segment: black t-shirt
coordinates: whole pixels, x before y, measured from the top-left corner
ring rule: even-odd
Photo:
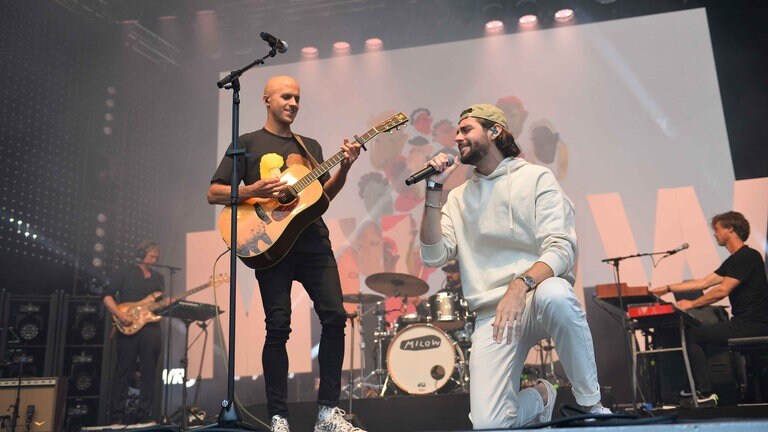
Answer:
[[[726,259],[723,264],[714,272],[723,277],[730,277],[740,281],[739,285],[730,293],[729,297],[734,318],[741,321],[768,323],[768,280],[763,259],[759,252],[745,245]]]
[[[308,168],[313,168],[303,149],[294,137],[281,137],[263,129],[240,136],[238,140],[238,147],[245,149],[250,156],[246,158],[239,158],[238,169],[238,176],[245,185],[253,184],[262,178],[262,170],[265,175],[275,176],[276,170],[283,171],[290,165],[302,164]],[[328,229],[322,218],[318,218],[303,231],[294,244],[291,250],[299,252],[329,252],[331,248]],[[232,170],[232,158],[225,156],[214,174],[211,183],[230,185]],[[317,163],[323,163],[322,148],[316,140],[302,136],[303,141]],[[323,185],[331,176],[326,173],[318,179]]]
[[[110,281],[103,294],[113,296],[119,303],[128,302],[135,302],[141,300],[150,294],[157,291],[163,292],[164,286],[164,277],[156,271],[150,270],[150,278],[145,278],[142,270],[136,265],[123,266],[114,273]]]

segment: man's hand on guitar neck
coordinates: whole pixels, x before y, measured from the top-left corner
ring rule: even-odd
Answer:
[[[355,141],[351,141],[347,138],[345,138],[341,147],[341,149],[345,154],[345,159],[340,162],[340,168],[348,171],[352,165],[358,158],[360,153],[361,145]]]

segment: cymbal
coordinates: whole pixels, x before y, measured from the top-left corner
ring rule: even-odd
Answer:
[[[424,281],[412,275],[396,273],[377,273],[367,277],[365,281],[366,285],[373,290],[386,296],[418,296],[427,292],[429,288],[428,284]]]
[[[343,303],[359,303],[364,304],[375,303],[379,301],[384,300],[384,297],[379,295],[373,294],[367,294],[360,293],[356,294],[351,294],[343,295]]]

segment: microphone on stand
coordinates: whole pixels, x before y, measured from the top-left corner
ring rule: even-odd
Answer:
[[[673,255],[684,250],[689,248],[689,244],[687,243],[683,243],[682,245],[672,250],[666,251],[667,255]]]
[[[260,37],[269,44],[269,46],[275,50],[280,53],[285,53],[287,50],[288,44],[285,42],[266,32],[261,32]]]
[[[413,174],[405,180],[405,184],[409,186],[416,183],[421,181],[434,174],[438,173],[437,169],[430,165],[417,172]],[[454,161],[454,156],[450,155],[449,154],[448,159],[447,167],[453,165]]]

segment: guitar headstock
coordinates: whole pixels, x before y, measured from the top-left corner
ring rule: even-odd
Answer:
[[[224,282],[228,282],[230,279],[230,275],[226,273],[219,273],[219,274],[210,278],[208,284],[213,285],[214,283],[217,285]]]
[[[398,129],[409,121],[409,118],[402,112],[400,112],[384,120],[378,124],[373,128],[377,133],[392,132]]]

